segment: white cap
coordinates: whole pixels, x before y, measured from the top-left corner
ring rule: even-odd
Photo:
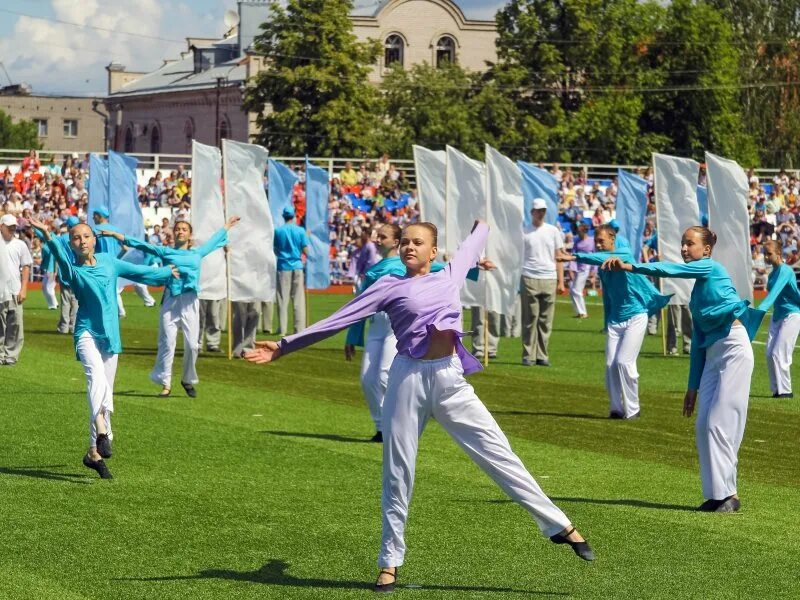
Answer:
[[[17,218],[10,214],[4,214],[0,219],[0,224],[16,228],[17,224]]]
[[[535,210],[543,209],[547,210],[547,204],[545,200],[541,198],[536,198],[533,200],[532,209]]]

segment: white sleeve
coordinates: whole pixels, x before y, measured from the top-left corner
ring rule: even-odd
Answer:
[[[555,248],[556,250],[564,248],[563,233],[559,228],[554,226],[554,230]]]
[[[33,260],[31,253],[28,247],[25,243],[18,239],[19,243],[18,245],[20,256],[20,267],[32,266]]]

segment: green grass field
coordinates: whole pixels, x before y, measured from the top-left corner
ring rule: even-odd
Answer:
[[[71,337],[55,334],[56,313],[46,311],[38,290],[26,305],[26,343],[21,362],[16,367],[1,367],[0,554],[0,598],[70,599],[343,598],[371,597],[380,531],[381,446],[364,442],[374,431],[358,385],[358,364],[343,361],[343,335],[263,368],[207,354],[199,362],[199,398],[190,401],[177,386],[172,398],[159,400],[147,376],[154,360],[158,309],[146,309],[130,294],[115,396],[113,481],[102,481],[80,464],[87,437],[85,385],[80,364],[74,360]],[[590,565],[540,536],[532,520],[471,463],[434,421],[422,438],[407,537],[409,548],[397,593],[408,598],[791,598],[800,597],[798,523],[800,519],[800,400],[769,399],[763,344],[755,346],[756,366],[739,474],[743,510],[734,516],[692,512],[701,500],[693,421],[680,416],[689,359],[661,357],[661,337],[648,337],[639,361],[642,419],[632,422],[609,421],[603,381],[603,335],[599,333],[601,306],[591,305],[592,318],[582,322],[572,319],[569,304],[561,301],[551,344],[552,369],[521,367],[519,340],[502,339],[499,359],[470,380],[540,484],[590,540],[599,558]],[[342,296],[312,296],[313,319],[329,313],[346,299]]]

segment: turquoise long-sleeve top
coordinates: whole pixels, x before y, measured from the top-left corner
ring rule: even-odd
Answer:
[[[167,246],[156,245],[132,238],[126,237],[123,242],[125,246],[139,250],[159,258],[164,265],[175,265],[179,270],[181,275],[180,279],[173,278],[167,285],[170,295],[175,296],[188,292],[200,293],[199,285],[201,264],[203,258],[212,252],[225,246],[228,242],[228,232],[224,227],[216,232],[202,245],[196,248],[184,249],[178,249]]]
[[[796,276],[792,268],[783,263],[773,269],[768,278],[767,283],[768,294],[760,304],[758,308],[766,312],[773,307],[773,320],[779,321],[794,313],[800,313],[800,292],[797,285]]]
[[[55,271],[55,258],[52,252],[46,244],[42,244],[42,252],[40,269],[42,273],[46,273],[50,274]]]
[[[120,233],[120,229],[108,223],[100,223],[102,224],[97,224],[92,227],[95,233],[97,239],[95,253],[106,253],[116,258],[120,256],[122,252],[122,248],[120,242],[114,237],[97,235],[96,231],[110,231],[116,233]]]
[[[660,294],[653,284],[643,275],[621,271],[598,270],[602,284],[604,312],[606,324],[615,324],[623,322],[641,314],[653,315],[669,303],[670,296]],[[598,251],[591,253],[574,253],[577,262],[594,266],[600,266],[609,258],[616,256],[628,263],[636,262],[628,246],[609,251]]]
[[[726,269],[719,263],[709,257],[683,264],[662,262],[633,264],[633,272],[651,276],[696,279],[689,305],[693,320],[692,346],[690,356],[690,367],[688,389],[698,390],[705,362],[706,349],[716,342],[728,335],[735,320],[739,320],[746,328],[750,341],[754,338],[764,316],[765,312],[759,309],[749,308],[749,302],[740,298]]]
[[[366,271],[364,278],[357,291],[358,295],[362,293],[382,277],[389,275],[405,276],[407,271],[399,256],[385,257]],[[357,346],[364,346],[364,335],[366,320],[363,320],[351,326],[348,330],[346,344]],[[433,273],[440,271],[445,268],[446,264],[439,262],[434,262],[431,266],[430,272]],[[467,274],[467,279],[477,281],[479,272],[477,268],[471,268]]]
[[[47,243],[56,260],[60,274],[75,294],[79,304],[74,331],[74,339],[77,347],[77,341],[83,333],[88,332],[95,340],[102,351],[114,354],[122,353],[117,302],[117,278],[122,277],[147,285],[159,286],[165,284],[173,275],[170,267],[155,269],[122,261],[106,253],[95,254],[96,265],[82,265],[76,264],[72,250],[58,240],[52,238]]]

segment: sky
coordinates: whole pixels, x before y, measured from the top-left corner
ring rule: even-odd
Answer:
[[[150,71],[159,67],[165,58],[175,58],[186,49],[185,37],[211,37],[223,35],[225,28],[223,21],[225,10],[235,8],[237,0],[1,0],[0,5],[0,60],[13,83],[28,83],[36,94],[85,95],[106,95],[106,65],[113,61],[125,65],[129,71]],[[468,18],[490,19],[506,0],[455,0]],[[372,5],[376,0],[354,0],[357,7]],[[0,68],[0,87],[10,82]]]

